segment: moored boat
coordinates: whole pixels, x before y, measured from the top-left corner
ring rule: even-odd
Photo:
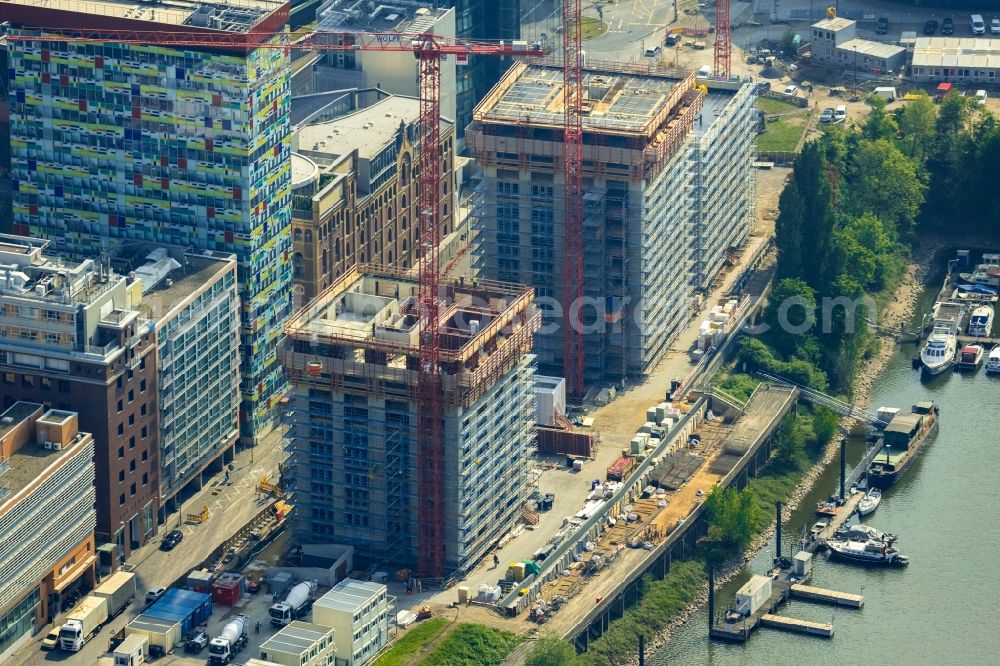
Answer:
[[[954,333],[936,329],[928,337],[926,344],[921,351],[920,358],[924,369],[931,375],[936,375],[951,367],[954,360],[957,344],[957,338]]]
[[[868,473],[868,479],[871,486],[884,489],[893,485],[911,464],[936,428],[940,410],[934,402],[919,402],[912,407],[910,412],[895,414],[883,432],[883,446],[870,465]]]
[[[973,344],[963,346],[959,358],[957,365],[957,370],[976,370],[983,359],[984,351],[983,345]]]
[[[969,335],[979,337],[985,337],[989,336],[992,330],[994,315],[994,308],[986,304],[975,306],[972,311],[967,329]]]
[[[864,541],[842,540],[833,540],[826,542],[832,559],[871,566],[905,566],[909,561],[907,557],[901,554],[891,541],[883,541],[871,539]]]
[[[881,493],[879,489],[875,488],[871,488],[866,494],[864,498],[860,501],[857,507],[858,514],[863,517],[873,513],[879,506],[881,499]]]
[[[823,501],[817,503],[816,513],[820,515],[831,516],[835,516],[839,509],[836,503]]]
[[[1000,344],[991,350],[985,365],[985,369],[986,373],[1000,373]]]

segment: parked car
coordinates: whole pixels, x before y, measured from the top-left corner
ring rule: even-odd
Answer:
[[[931,19],[933,20],[928,20],[924,23],[923,32],[926,35],[934,35],[938,28],[938,21]]]
[[[847,117],[847,112],[846,105],[840,105],[836,107],[834,115],[834,123],[840,123],[845,122]]]
[[[183,539],[183,533],[179,530],[172,530],[164,537],[160,545],[160,549],[164,551],[170,551],[180,543]]]
[[[655,57],[659,55],[661,51],[661,47],[657,45],[652,47],[646,47],[645,52],[645,57]]]
[[[889,26],[888,18],[884,17],[881,17],[877,19],[875,32],[882,35],[887,34]]]
[[[835,112],[833,108],[825,108],[822,112],[819,118],[820,123],[832,123],[834,119],[834,114]]]
[[[1000,34],[1000,18],[992,18],[990,24],[990,30],[991,34]]]
[[[798,87],[795,85],[788,85],[783,89],[783,94],[787,96],[793,97],[797,95]]]
[[[975,92],[975,98],[978,104],[985,105],[986,101],[988,97],[987,91],[984,89],[980,89]]]
[[[986,31],[986,25],[982,16],[974,13],[970,18],[970,29],[973,35],[984,35]]]
[[[208,635],[204,632],[199,632],[187,640],[185,644],[185,651],[189,653],[199,653],[208,645],[209,639]]]
[[[952,35],[954,31],[954,22],[951,17],[947,17],[943,19],[941,26],[941,35]]]
[[[55,628],[48,632],[41,642],[41,649],[47,651],[57,649],[59,642],[59,629]]]
[[[151,604],[160,598],[166,592],[166,588],[161,586],[157,586],[148,590],[145,597],[145,602],[147,606]]]
[[[681,37],[679,34],[670,32],[666,37],[665,42],[665,46],[674,46],[678,45],[681,41]]]

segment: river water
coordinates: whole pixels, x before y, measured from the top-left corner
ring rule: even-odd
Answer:
[[[821,554],[815,558],[812,585],[865,595],[865,606],[861,611],[795,601],[782,607],[781,615],[835,624],[835,636],[830,640],[760,629],[743,645],[722,644],[708,640],[706,608],[691,618],[647,663],[653,665],[772,666],[776,664],[865,663],[928,665],[1000,663],[994,612],[1000,605],[1000,569],[997,565],[997,547],[1000,543],[997,515],[1000,495],[1000,376],[948,372],[926,381],[910,365],[915,346],[902,346],[874,387],[870,407],[891,406],[905,408],[920,400],[933,399],[941,408],[939,431],[899,482],[884,494],[880,507],[865,522],[899,536],[899,549],[912,560],[906,569],[867,569],[828,561]],[[790,539],[800,536],[803,527],[815,521],[814,503],[836,489],[839,469],[835,461],[785,529],[785,552]],[[723,610],[731,604],[735,592],[752,573],[765,573],[774,554],[774,541],[749,563],[742,574],[716,594],[716,607]],[[863,443],[853,443],[848,460],[860,458]]]

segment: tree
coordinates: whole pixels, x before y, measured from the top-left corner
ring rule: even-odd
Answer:
[[[908,102],[903,108],[899,125],[904,137],[904,144],[907,148],[906,152],[911,157],[922,160],[924,156],[929,149],[934,138],[937,115],[935,107],[929,96],[924,91],[915,91],[916,97]]]
[[[764,320],[768,327],[767,338],[777,352],[785,356],[813,356],[802,352],[811,348],[808,339],[811,335],[816,316],[817,303],[815,291],[801,278],[783,278],[774,285],[768,298],[768,306],[764,314]]]
[[[886,113],[887,100],[877,95],[871,93],[865,100],[873,107],[862,129],[863,138],[873,141],[881,139],[893,139],[899,130],[895,120]]]
[[[832,208],[832,196],[831,179],[836,177],[828,167],[822,147],[819,142],[814,141],[806,144],[795,162],[794,177],[805,208],[805,226],[802,231],[802,278],[814,289],[820,289],[826,277],[827,258],[835,220]]]
[[[705,507],[709,527],[706,559],[711,563],[716,564],[743,551],[749,544],[757,524],[761,518],[760,510],[754,505],[752,492],[749,488],[739,491],[731,487],[723,488],[715,486],[705,499]]]
[[[786,184],[779,197],[779,212],[775,222],[775,243],[778,255],[777,275],[784,277],[799,277],[802,273],[803,260],[802,237],[805,224],[805,206],[794,179]]]
[[[892,143],[884,138],[876,141],[861,141],[853,156],[850,183],[850,212],[858,216],[868,213],[877,213],[881,219],[891,223],[897,238],[908,241],[913,238],[917,216],[923,203],[926,190],[925,174]]]
[[[532,647],[525,660],[525,666],[570,666],[579,662],[578,656],[575,649],[568,642],[553,636],[539,638]]]

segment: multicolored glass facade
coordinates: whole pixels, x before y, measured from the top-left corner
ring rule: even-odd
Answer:
[[[11,41],[7,73],[10,105],[14,232],[52,240],[55,249],[72,255],[95,256],[120,241],[137,240],[236,253],[241,294],[241,433],[244,438],[259,436],[269,422],[270,407],[285,384],[274,350],[291,309],[290,133],[289,56],[285,49],[264,47],[243,53],[106,43]]]

